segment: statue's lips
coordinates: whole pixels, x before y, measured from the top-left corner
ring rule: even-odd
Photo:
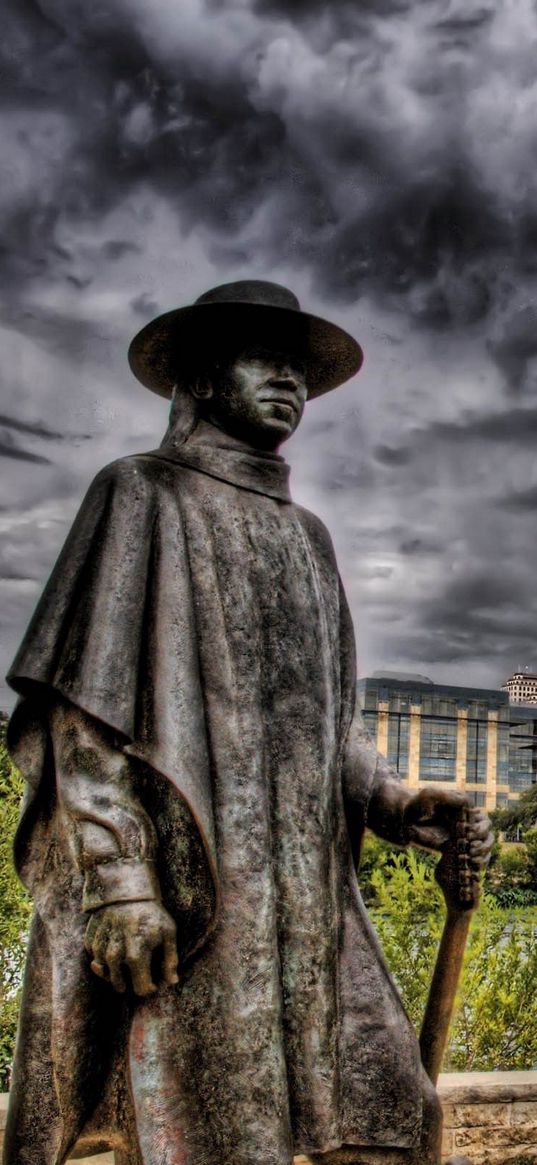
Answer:
[[[280,396],[264,395],[258,399],[263,402],[276,404],[290,408],[294,413],[298,412],[297,402],[292,398]]]

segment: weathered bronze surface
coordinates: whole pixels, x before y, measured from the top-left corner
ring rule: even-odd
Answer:
[[[393,986],[356,886],[355,866],[365,825],[399,844],[413,843],[441,850],[451,838],[463,802],[459,793],[409,793],[372,746],[355,705],[355,640],[329,537],[320,520],[290,501],[287,465],[276,451],[298,426],[312,366],[311,329],[269,284],[233,285],[234,328],[208,329],[202,347],[191,350],[183,328],[170,426],[160,449],[119,460],[100,472],[86,496],[9,676],[21,698],[11,722],[10,747],[28,782],[28,795],[16,845],[19,872],[36,900],[6,1141],[6,1165],[60,1165],[81,1134],[88,1145],[100,1138],[121,1148],[129,1165],[289,1165],[294,1152],[331,1165],[439,1165],[440,1116],[437,1096],[421,1064],[417,1039]],[[487,820],[478,814],[472,823],[470,860],[474,875],[489,851]],[[331,378],[343,380],[354,341],[334,345]],[[240,328],[240,296],[256,299],[258,325],[246,311],[247,335]],[[194,345],[200,345],[200,327],[189,322]],[[161,361],[169,373],[171,339]]]

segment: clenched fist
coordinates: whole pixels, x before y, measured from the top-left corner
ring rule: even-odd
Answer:
[[[127,985],[125,971],[129,970],[134,991],[138,996],[147,996],[157,991],[157,985],[153,980],[156,957],[160,958],[161,977],[165,984],[172,985],[178,982],[177,967],[176,924],[161,904],[155,901],[136,901],[120,903],[103,907],[91,915],[86,931],[84,945],[91,957],[91,969],[99,976],[110,982],[117,992],[125,992]]]

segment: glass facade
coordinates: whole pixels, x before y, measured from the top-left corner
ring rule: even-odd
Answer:
[[[447,781],[456,781],[457,719],[442,717],[425,717],[422,712],[420,739],[420,765],[419,774],[421,780],[442,782]]]
[[[358,690],[367,728],[389,761],[414,788],[425,782],[455,783],[466,790],[473,804],[491,807],[516,799],[524,789],[537,780],[537,706],[509,705],[507,693],[502,690],[469,688],[434,684],[428,677],[385,674],[360,680]],[[410,734],[417,746],[410,757]]]
[[[402,776],[408,776],[409,746],[410,715],[398,712],[390,713],[388,724],[388,747],[387,758],[390,764],[397,768]]]
[[[536,781],[536,754],[534,743],[537,733],[537,719],[535,709],[527,709],[527,713],[522,719],[520,706],[515,706],[513,710],[513,722],[509,738],[509,786],[511,791],[519,793],[523,791]]]
[[[466,782],[473,784],[485,784],[487,777],[487,756],[488,734],[488,723],[486,719],[468,719],[467,737]]]

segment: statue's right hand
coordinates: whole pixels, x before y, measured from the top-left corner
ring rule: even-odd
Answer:
[[[130,972],[134,992],[141,997],[153,994],[157,989],[157,984],[152,979],[156,955],[160,957],[161,977],[166,984],[171,985],[178,983],[177,967],[178,963],[175,922],[158,901],[133,901],[105,906],[95,911],[91,916],[86,929],[84,945],[91,957],[91,967],[94,973],[110,982],[117,992],[125,992],[127,985],[125,969]]]

